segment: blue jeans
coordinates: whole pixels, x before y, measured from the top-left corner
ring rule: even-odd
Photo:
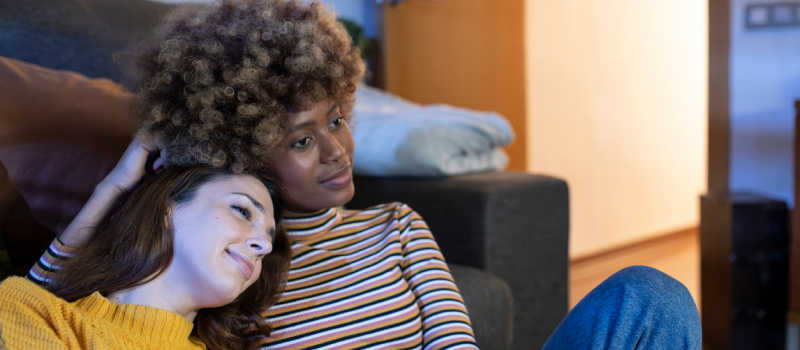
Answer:
[[[699,315],[695,304],[688,290],[679,282],[667,275],[653,268],[642,266],[632,266],[617,272],[602,283],[577,304],[560,324],[544,346],[543,350],[560,349],[701,349],[702,335]]]

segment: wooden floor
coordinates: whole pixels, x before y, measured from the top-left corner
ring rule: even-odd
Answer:
[[[576,304],[590,291],[608,277],[623,268],[634,265],[644,265],[656,268],[683,283],[691,293],[700,310],[700,252],[698,232],[697,228],[691,228],[604,252],[572,261],[570,271],[570,309]]]

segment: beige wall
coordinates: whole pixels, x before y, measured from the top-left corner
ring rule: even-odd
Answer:
[[[571,194],[571,257],[580,257],[631,242],[697,225],[699,221],[698,196],[705,190],[706,112],[707,3],[700,0],[526,0],[527,169],[532,172],[552,174],[567,179]]]

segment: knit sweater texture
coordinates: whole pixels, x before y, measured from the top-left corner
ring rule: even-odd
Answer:
[[[428,350],[477,349],[467,310],[433,235],[420,215],[403,203],[394,202],[357,211],[342,211],[332,208],[304,214],[284,212],[284,224],[291,239],[293,256],[286,289],[279,301],[263,314],[275,330],[262,342],[262,349],[286,350],[293,349],[421,349]],[[56,240],[27,276],[34,283],[46,283],[58,270],[62,262],[72,256],[75,250]]]
[[[119,305],[112,303],[97,292],[74,302],[67,302],[32,282],[21,277],[12,277],[0,283],[0,349],[20,350],[53,349],[146,349],[150,350],[167,349],[205,349],[205,345],[197,339],[190,336],[194,324],[180,315],[164,310],[147,306],[127,304]]]

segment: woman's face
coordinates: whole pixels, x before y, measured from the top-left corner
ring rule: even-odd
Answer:
[[[273,206],[268,190],[258,179],[247,175],[233,175],[202,185],[191,200],[175,207],[172,214],[175,235],[174,242],[174,257],[167,273],[173,278],[182,280],[179,285],[191,286],[190,294],[195,304],[201,307],[218,307],[229,303],[257,280],[261,272],[263,256],[271,252],[276,226],[273,215]]]
[[[299,212],[310,212],[342,205],[351,200],[354,194],[354,188],[352,180],[352,170],[354,150],[354,143],[347,121],[340,114],[338,104],[329,101],[318,103],[312,110],[296,113],[290,113],[284,138],[277,146],[271,160],[280,183],[284,186],[284,195],[288,209]]]

